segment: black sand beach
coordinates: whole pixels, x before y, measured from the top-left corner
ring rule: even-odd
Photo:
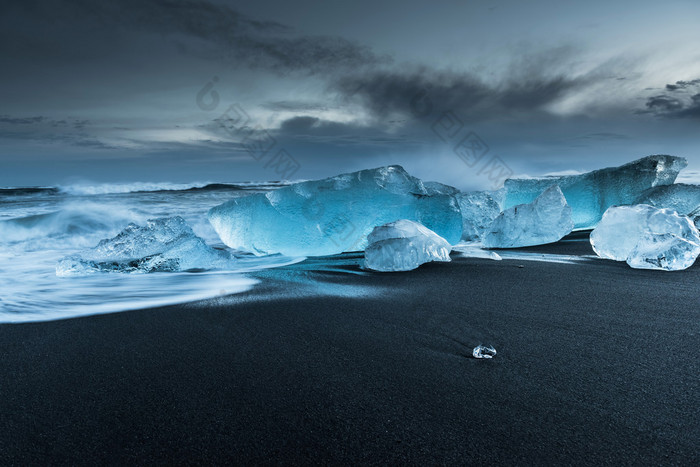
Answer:
[[[647,465],[700,463],[700,263],[688,270],[674,273],[632,270],[626,264],[600,260],[566,263],[514,260],[495,261],[455,257],[452,263],[426,265],[411,273],[365,274],[356,266],[360,256],[347,255],[335,261],[315,260],[265,273],[264,281],[249,293],[194,304],[43,323],[0,326],[0,464],[189,464],[194,463],[281,464],[374,463],[527,465],[532,464]],[[583,255],[593,254],[586,241],[569,241],[525,251]],[[480,342],[494,345],[499,354],[492,360],[471,359],[471,349]]]

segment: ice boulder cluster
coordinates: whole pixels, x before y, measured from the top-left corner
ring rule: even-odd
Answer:
[[[609,206],[633,204],[640,194],[649,188],[672,184],[681,170],[687,166],[687,161],[683,158],[666,155],[652,155],[618,167],[606,168],[578,175],[524,179],[511,179],[504,181],[505,196],[504,209],[531,202],[548,188],[554,185],[559,186],[571,208],[575,229],[594,228]]]
[[[556,184],[548,188],[531,203],[519,205],[509,208],[499,214],[489,227],[483,238],[483,245],[488,248],[512,248],[538,245],[556,242],[571,232],[574,226],[572,219],[572,210],[562,192]]]
[[[675,270],[689,267],[698,255],[700,218],[700,186],[673,184],[680,170],[687,165],[686,159],[656,154],[621,166],[582,174],[532,179],[508,179],[501,191],[464,193],[453,187],[435,182],[425,182],[410,175],[401,166],[390,166],[344,174],[321,180],[296,183],[263,193],[257,192],[234,198],[209,210],[207,218],[227,247],[261,256],[279,254],[290,256],[326,256],[351,251],[365,251],[365,267],[376,271],[406,271],[430,261],[449,261],[453,248],[463,256],[500,259],[496,253],[482,249],[517,248],[556,242],[576,228],[596,228],[590,236],[595,250],[602,257],[627,261],[632,267]],[[84,274],[101,271],[136,272],[178,271],[228,268],[235,261],[231,252],[212,248],[196,235],[181,217],[151,219],[145,226],[130,224],[116,237],[102,241],[92,250],[62,259],[56,268],[59,275]]]
[[[99,272],[143,273],[184,271],[199,269],[216,269],[231,266],[234,260],[228,252],[217,250],[209,246],[191,230],[183,218],[178,217],[150,219],[144,227],[131,223],[114,238],[102,240],[96,247],[81,254],[70,256],[59,261],[55,272],[60,276],[81,275]]]
[[[289,256],[319,256],[337,254],[348,251],[362,251],[367,245],[367,238],[374,228],[401,219],[418,222],[453,244],[459,242],[462,232],[462,217],[459,205],[455,197],[456,189],[439,183],[426,183],[408,174],[401,166],[389,166],[346,174],[322,180],[302,182],[265,193],[258,193],[234,199],[211,209],[208,215],[210,222],[224,243],[231,248],[249,251],[257,255],[280,253]]]
[[[619,261],[626,261],[632,268],[666,270],[682,270],[691,267],[700,253],[700,235],[689,218],[678,214],[673,210],[656,208],[651,205],[616,206],[608,209],[600,222],[590,235],[590,241],[596,253],[601,257]]]
[[[449,262],[450,258],[451,245],[445,239],[418,223],[403,219],[380,226],[375,227],[368,237],[368,245],[365,251],[365,268],[383,272],[396,271],[405,271],[412,270],[425,263],[434,261]]]

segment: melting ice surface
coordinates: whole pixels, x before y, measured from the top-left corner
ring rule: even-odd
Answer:
[[[497,198],[497,192],[476,191],[478,192],[467,192],[458,194],[457,199],[461,210],[463,221],[463,230],[461,240],[468,242],[475,242],[480,241],[482,237],[492,222],[501,212],[499,200]]]
[[[114,238],[131,223],[146,227],[148,219],[181,216],[201,240],[217,251],[226,249],[206,219],[206,210],[226,199],[248,193],[276,188],[267,185],[200,187],[177,191],[169,185],[151,192],[128,192],[126,185],[115,190],[112,186],[80,187],[75,190],[62,190],[54,188],[0,189],[0,323],[40,321],[180,303],[246,291],[258,281],[244,276],[246,272],[288,264],[300,260],[276,256],[260,258],[235,252],[235,265],[225,270],[197,272],[156,272],[148,274],[119,274],[105,273],[60,277],[56,275],[56,265],[63,257],[83,254],[96,246],[101,240]]]
[[[336,254],[347,251],[362,251],[367,244],[367,237],[375,227],[401,219],[419,222],[452,244],[459,243],[462,231],[462,217],[455,195],[456,189],[437,183],[425,183],[409,174],[398,165],[345,174],[322,180],[297,183],[277,190],[234,199],[210,210],[209,219],[224,243],[230,247],[252,252],[259,255],[278,253],[290,256],[319,256]]]
[[[631,267],[642,269],[681,270],[691,267],[700,253],[700,235],[688,217],[678,215],[675,211],[668,209],[660,209],[647,205],[610,207],[606,212],[601,221],[590,235],[590,241],[596,253],[601,257],[619,261],[626,261]]]
[[[681,170],[687,166],[687,161],[683,158],[665,155],[654,155],[617,167],[602,169],[579,175],[526,179],[510,179],[505,182],[505,209],[520,204],[530,203],[545,190],[554,185],[559,186],[572,210],[573,221],[577,229],[592,228],[601,218],[606,209],[614,205],[632,204],[643,191],[652,187],[672,184]]]
[[[433,261],[450,262],[451,245],[443,238],[420,224],[409,220],[402,219],[382,226],[375,227],[368,237],[369,244],[365,250],[365,267],[372,270],[385,272],[394,271],[406,271],[415,269],[422,264]]]
[[[700,208],[700,185],[686,184],[678,183],[676,184],[659,186],[648,189],[631,204],[646,204],[661,208],[666,208],[671,209],[682,215],[687,215]]]
[[[515,206],[505,210],[491,224],[484,236],[483,245],[488,248],[512,248],[546,244],[556,242],[572,231],[574,225],[572,219],[572,211],[558,186],[554,185],[548,188],[531,203]]]

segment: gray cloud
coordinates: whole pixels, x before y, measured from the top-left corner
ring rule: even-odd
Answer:
[[[666,89],[670,91],[674,91],[679,90],[686,89],[689,87],[694,86],[700,84],[700,79],[695,79],[697,80],[687,81],[678,81],[674,84],[668,84],[666,85]]]
[[[700,79],[696,79],[689,81],[678,81],[674,84],[666,84],[665,89],[673,94],[672,95],[666,94],[655,95],[647,99],[646,106],[646,110],[639,113],[651,113],[660,117],[677,118],[696,119],[700,118]]]
[[[534,114],[585,83],[584,79],[565,76],[561,74],[550,77],[542,75],[525,73],[502,82],[489,82],[469,73],[459,73],[451,71],[438,71],[422,67],[406,70],[375,71],[342,77],[331,85],[331,89],[339,92],[346,101],[358,101],[376,117],[384,117],[394,114],[406,116],[424,116],[435,110],[443,111],[452,110],[468,120],[485,120],[495,117],[508,117],[518,113]]]

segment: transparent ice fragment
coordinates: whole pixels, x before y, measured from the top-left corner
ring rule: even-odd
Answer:
[[[446,240],[424,226],[412,221],[404,219],[376,227],[368,237],[369,244],[365,251],[365,267],[372,270],[385,272],[396,271],[406,271],[415,269],[422,264],[433,261],[449,262],[451,246]]]
[[[591,245],[598,256],[609,259],[627,262],[632,268],[667,270],[681,270],[691,267],[700,253],[700,234],[688,217],[678,215],[675,211],[668,209],[660,209],[647,205],[635,205],[631,206],[613,206],[607,210],[597,227],[591,232],[590,239]]]
[[[647,204],[659,208],[671,209],[682,215],[687,215],[697,209],[700,209],[700,185],[686,184],[679,183],[675,184],[659,186],[648,189],[631,204]]]
[[[486,230],[501,211],[500,206],[493,192],[481,191],[476,192],[465,192],[457,194],[457,200],[461,209],[463,230],[461,239],[462,241],[473,242],[480,241]]]
[[[142,273],[183,271],[201,269],[221,269],[231,266],[234,260],[230,253],[212,248],[196,235],[181,217],[150,219],[144,227],[131,223],[115,237],[100,241],[96,247],[77,255],[73,255],[60,260],[56,268],[56,273],[60,276],[81,275],[101,272]]]
[[[490,346],[478,345],[473,350],[473,357],[479,359],[489,359],[494,357],[497,353],[494,347]]]
[[[558,186],[554,185],[547,189],[531,203],[512,207],[499,214],[486,231],[483,240],[483,245],[488,248],[513,248],[539,245],[556,242],[572,231],[574,225],[571,216],[571,209]]]

